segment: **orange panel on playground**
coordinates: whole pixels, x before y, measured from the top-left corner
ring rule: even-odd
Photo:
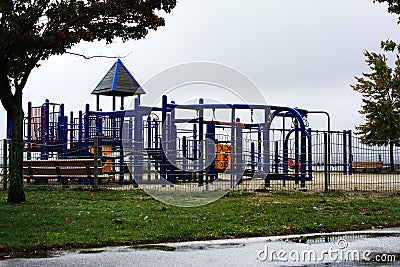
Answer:
[[[215,166],[216,170],[222,170],[229,169],[230,165],[230,158],[231,146],[229,145],[216,144],[216,151]]]
[[[111,172],[112,168],[112,161],[111,159],[107,159],[105,164],[102,166],[103,172]],[[102,147],[102,154],[105,155],[111,154],[113,151],[112,152],[112,147]],[[93,154],[94,154],[94,148],[90,148],[90,153]]]

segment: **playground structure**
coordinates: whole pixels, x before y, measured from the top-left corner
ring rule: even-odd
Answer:
[[[25,156],[27,160],[69,160],[95,158],[101,159],[102,165],[101,174],[110,174],[111,180],[121,184],[158,184],[164,187],[190,183],[202,186],[223,179],[228,180],[230,189],[243,182],[245,178],[262,180],[264,185],[268,187],[275,180],[282,181],[283,186],[289,180],[303,187],[313,178],[313,151],[312,135],[314,131],[308,128],[307,116],[313,112],[304,109],[256,104],[220,104],[206,103],[200,98],[197,104],[178,104],[163,96],[161,106],[141,106],[141,96],[145,92],[119,59],[118,59],[93,91],[97,101],[96,110],[91,110],[89,105],[75,117],[73,111],[68,118],[65,112],[64,104],[52,103],[47,99],[42,106],[34,106],[30,102],[25,120],[25,135],[26,139]],[[351,150],[347,151],[348,144],[344,144],[343,161],[342,167],[344,172],[352,174],[352,159]],[[100,96],[108,96],[114,98],[112,111],[105,112],[100,109]],[[124,110],[124,97],[134,97],[134,107],[130,110]],[[279,129],[271,128],[272,122],[281,119],[283,127]],[[116,97],[121,97],[121,109],[116,111]],[[39,174],[40,183],[48,183],[48,177]],[[70,179],[74,183],[90,183],[86,179],[76,180]],[[216,113],[230,119],[220,120],[216,119]],[[285,127],[288,120],[292,123],[290,128]],[[351,135],[350,131],[344,131],[344,135]],[[125,174],[130,174],[128,179]],[[277,132],[280,138],[276,138]]]

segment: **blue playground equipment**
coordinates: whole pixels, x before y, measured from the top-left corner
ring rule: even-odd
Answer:
[[[102,159],[104,172],[116,177],[113,181],[122,184],[158,184],[162,186],[191,183],[201,186],[220,180],[226,179],[231,188],[249,178],[262,179],[266,186],[270,186],[272,180],[293,181],[302,187],[306,186],[306,181],[312,179],[312,158],[311,131],[308,127],[306,119],[309,112],[305,109],[255,104],[207,104],[200,98],[198,104],[178,104],[163,96],[161,107],[141,106],[141,95],[146,94],[119,58],[92,92],[96,97],[96,110],[91,110],[89,105],[75,117],[72,111],[68,117],[64,111],[64,104],[51,103],[48,99],[42,106],[34,106],[29,102],[27,116],[25,120],[26,158],[44,160],[52,159],[93,158],[95,136],[98,140],[98,157]],[[293,125],[290,129],[271,129],[271,123],[280,117],[285,125],[285,120],[291,120]],[[100,109],[100,96],[112,97],[112,111],[105,112]],[[134,109],[124,110],[124,97],[134,97]],[[281,140],[273,141],[274,132],[279,131],[285,136]],[[249,122],[238,117],[239,112],[248,114]],[[223,114],[228,121],[216,120],[216,113]],[[116,110],[116,97],[121,99],[120,110]],[[258,113],[261,120],[254,122],[254,113]],[[126,178],[127,173],[131,174]]]

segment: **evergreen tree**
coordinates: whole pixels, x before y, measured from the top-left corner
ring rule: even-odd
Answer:
[[[355,127],[358,131],[355,133],[360,135],[362,143],[381,146],[384,145],[389,145],[390,149],[390,162],[391,170],[394,170],[394,164],[393,145],[400,145],[400,61],[399,54],[397,54],[394,68],[388,66],[386,55],[365,51],[366,62],[372,72],[362,74],[363,77],[356,77],[357,83],[351,86],[354,90],[362,94],[362,110],[359,112],[365,116],[365,123]],[[385,48],[385,42],[383,42],[381,47]]]

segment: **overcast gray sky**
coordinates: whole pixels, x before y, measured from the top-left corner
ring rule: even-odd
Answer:
[[[74,47],[71,51],[88,55],[129,56],[121,60],[141,84],[166,68],[182,63],[196,61],[209,61],[224,64],[234,68],[253,80],[265,96],[269,104],[328,111],[332,117],[332,127],[337,130],[352,129],[363,121],[358,112],[361,105],[361,96],[349,87],[355,82],[354,77],[368,70],[362,53],[367,50],[380,52],[380,42],[389,38],[399,41],[397,37],[400,27],[395,16],[387,14],[387,5],[373,4],[371,0],[250,0],[246,1],[232,0],[186,0],[179,2],[171,14],[166,15],[166,26],[150,33],[146,39],[124,43],[118,42],[108,46],[103,43],[82,43]],[[95,97],[89,94],[116,60],[103,58],[87,60],[71,55],[53,56],[33,71],[24,92],[24,104],[31,100],[34,106],[41,105],[47,97],[51,102],[64,103],[67,112],[83,110],[86,103],[92,104],[94,110]],[[310,119],[312,129],[324,129],[325,125],[322,119]],[[5,125],[5,110],[0,108],[0,125]],[[144,96],[145,103],[153,100]],[[5,129],[0,132],[0,137],[4,137]]]

